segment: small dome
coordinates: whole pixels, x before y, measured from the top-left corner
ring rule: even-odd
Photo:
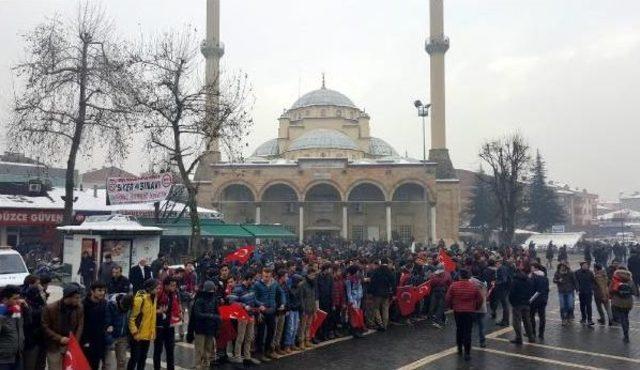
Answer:
[[[252,157],[265,157],[276,156],[279,154],[278,141],[276,138],[271,140],[267,141],[262,144],[256,149],[252,155]]]
[[[356,108],[355,104],[346,96],[339,92],[323,87],[321,89],[315,90],[308,93],[299,98],[292,106],[291,109],[295,109],[313,106],[334,106]]]
[[[318,130],[309,131],[293,141],[287,151],[292,151],[308,149],[335,149],[360,150],[357,144],[348,136],[338,131],[326,129],[316,129]]]
[[[398,157],[398,154],[392,146],[385,141],[379,138],[371,137],[369,145],[369,150],[370,154],[374,156],[387,157]]]

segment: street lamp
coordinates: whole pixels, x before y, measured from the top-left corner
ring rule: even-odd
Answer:
[[[424,105],[421,101],[422,100],[416,100],[413,105],[417,108],[419,117],[422,117],[423,149],[423,161],[427,162],[426,161],[426,118],[428,115],[428,111],[432,104],[428,104]]]

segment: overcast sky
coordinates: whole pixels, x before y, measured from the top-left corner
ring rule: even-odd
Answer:
[[[615,199],[620,191],[640,190],[640,119],[640,0],[446,0],[445,5],[445,34],[451,38],[451,47],[446,56],[447,140],[455,167],[475,170],[478,166],[477,152],[483,140],[518,131],[525,136],[533,147],[539,148],[547,160],[551,178],[600,194],[603,199]],[[303,93],[320,87],[321,72],[326,73],[327,86],[343,93],[371,115],[371,133],[389,142],[401,153],[420,158],[422,151],[420,123],[412,103],[417,98],[428,101],[428,56],[423,49],[428,27],[428,0],[222,0],[222,39],[227,49],[222,63],[226,69],[247,71],[255,93],[254,128],[248,153],[260,143],[277,135],[277,117]],[[24,55],[21,34],[54,12],[72,13],[76,0],[0,0],[0,119],[6,119],[13,83],[10,67]],[[152,34],[193,24],[204,34],[206,0],[102,0],[125,39],[141,32]],[[137,174],[148,166],[140,160],[142,152],[136,149],[124,166]],[[99,160],[81,162],[81,169],[96,167]]]

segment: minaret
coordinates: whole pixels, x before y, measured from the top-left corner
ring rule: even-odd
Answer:
[[[206,60],[206,69],[205,73],[206,83],[214,86],[214,91],[218,91],[219,87],[220,65],[220,60],[224,54],[224,45],[220,40],[220,0],[207,0],[206,33],[206,39],[202,42],[201,51]],[[211,144],[210,153],[203,162],[210,163],[220,162],[221,158],[219,142],[217,139]],[[217,103],[218,97],[216,93],[208,97],[208,104],[215,106]],[[215,120],[215,117],[210,118]]]
[[[443,17],[443,0],[430,0],[429,14],[430,16],[430,36],[426,42],[426,50],[430,57],[430,77],[431,107],[431,148],[429,154],[429,161],[438,162],[437,173],[437,178],[455,178],[455,172],[452,165],[446,145],[445,97],[445,54],[449,47],[449,40],[444,34]]]

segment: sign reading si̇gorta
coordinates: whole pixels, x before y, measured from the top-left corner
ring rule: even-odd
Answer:
[[[169,194],[173,183],[173,178],[171,173],[163,173],[138,178],[110,177],[107,180],[107,205],[127,204],[136,203],[148,203],[159,202],[165,200]]]

